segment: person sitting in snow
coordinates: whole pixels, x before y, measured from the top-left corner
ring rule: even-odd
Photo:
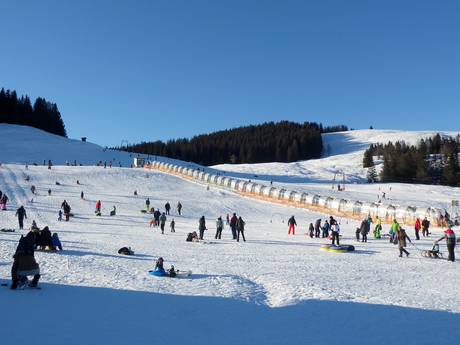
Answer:
[[[164,264],[164,261],[162,257],[159,257],[156,262],[156,264],[154,270],[157,271],[165,272],[163,264]]]
[[[115,216],[116,214],[116,208],[114,205],[113,208],[110,212],[110,216]]]

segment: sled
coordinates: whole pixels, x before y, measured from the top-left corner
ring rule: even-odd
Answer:
[[[430,250],[422,250],[421,253],[422,256],[427,258],[436,259],[444,259],[443,254],[440,252],[438,252]]]
[[[158,277],[170,277],[168,272],[164,270],[154,270],[148,272],[149,274],[150,275]],[[187,271],[176,270],[175,272],[176,274],[175,278],[180,278],[189,277],[192,273],[193,272],[189,270]]]

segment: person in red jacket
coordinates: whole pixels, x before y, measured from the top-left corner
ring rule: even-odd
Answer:
[[[441,238],[435,241],[435,243],[437,243],[445,239],[448,251],[448,261],[450,261],[454,262],[455,260],[455,255],[456,237],[455,232],[449,227],[448,229],[444,231],[444,236]]]
[[[421,228],[421,222],[419,218],[417,218],[415,224],[415,232],[416,240],[420,240],[419,232]]]
[[[99,199],[96,204],[96,212],[95,210],[96,215],[99,215],[100,217],[101,213],[101,202]]]

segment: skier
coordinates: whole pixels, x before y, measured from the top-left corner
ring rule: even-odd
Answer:
[[[414,226],[415,232],[415,234],[416,240],[420,240],[419,232],[421,228],[421,223],[419,218],[417,218]]]
[[[329,233],[330,225],[327,219],[326,221],[325,219],[325,223],[323,224],[322,231],[322,238],[327,238],[329,237]]]
[[[454,262],[455,260],[455,255],[456,237],[455,232],[451,229],[450,225],[448,229],[444,231],[444,236],[434,242],[437,243],[445,239],[448,251],[448,261],[450,261]]]
[[[24,284],[24,285],[28,282],[27,277],[29,275],[34,275],[32,282],[28,285],[31,287],[37,287],[40,277],[40,273],[39,266],[34,257],[35,238],[36,236],[34,232],[30,231],[25,237],[21,236],[20,240],[15,253],[13,257],[14,259],[11,271],[12,281],[11,289],[16,289],[20,284]]]
[[[150,208],[150,201],[148,197],[145,202],[146,206],[146,211],[149,212]]]
[[[98,200],[95,207],[96,208],[95,212],[96,216],[101,216],[101,207],[102,205],[100,200]]]
[[[382,225],[381,220],[377,215],[376,218],[376,223],[375,228],[373,233],[374,235],[374,239],[381,239],[381,235]]]
[[[237,238],[237,228],[236,230],[238,219],[235,212],[233,214],[230,220],[230,225],[232,233],[233,239],[236,240]]]
[[[398,228],[397,235],[398,239],[399,257],[402,257],[403,251],[406,255],[407,258],[410,254],[405,248],[407,244],[406,240],[407,240],[412,243],[410,239],[406,233],[404,229],[399,226]]]
[[[177,211],[179,215],[181,215],[182,207],[182,203],[181,205],[180,200],[177,204]]]
[[[321,219],[317,219],[315,223],[314,230],[315,228],[315,237],[318,238],[320,237],[321,221]]]
[[[427,217],[426,216],[422,222],[422,234],[424,237],[428,237],[429,235],[429,229],[430,223],[427,219]]]
[[[163,233],[164,235],[164,229],[167,218],[165,212],[163,212],[159,218],[160,226],[162,235]]]
[[[340,228],[339,224],[335,221],[333,225],[331,226],[332,238],[332,245],[335,245],[335,242],[337,242],[337,246],[339,246],[339,240]]]
[[[288,223],[289,226],[288,231],[288,235],[290,235],[292,230],[292,235],[295,235],[295,227],[297,224],[295,219],[294,216],[291,216],[291,218],[289,218]]]
[[[314,228],[313,223],[310,223],[309,228],[309,234],[310,238],[313,238],[314,236]]]
[[[21,205],[17,210],[15,215],[18,217],[19,229],[23,230],[23,223],[25,217],[27,220],[27,216],[25,208]]]
[[[205,218],[203,215],[199,220],[199,234],[200,232],[199,239],[202,240],[203,240],[204,232],[206,229]]]
[[[58,213],[58,221],[62,221],[62,213],[63,215],[61,208]]]
[[[175,231],[175,221],[173,218],[170,223],[170,228],[172,233],[176,232]]]
[[[34,185],[32,185],[30,189],[32,194],[35,194],[36,189]]]
[[[170,209],[171,207],[168,201],[165,205],[166,216],[167,215],[171,214],[170,213]]]
[[[237,237],[237,240],[239,243],[240,233],[242,237],[244,242],[246,241],[245,238],[244,233],[245,227],[244,229],[245,223],[240,215],[239,219],[238,217],[237,228],[238,233]]]
[[[215,239],[221,239],[222,232],[223,228],[223,221],[221,216],[219,216],[216,222],[216,230]]]
[[[82,190],[80,196],[83,201],[84,198],[84,193]]]

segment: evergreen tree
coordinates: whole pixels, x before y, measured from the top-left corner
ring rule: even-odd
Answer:
[[[372,165],[372,166],[368,168],[367,173],[367,179],[369,183],[375,183],[377,180],[378,175],[377,174],[375,167],[375,165]]]

